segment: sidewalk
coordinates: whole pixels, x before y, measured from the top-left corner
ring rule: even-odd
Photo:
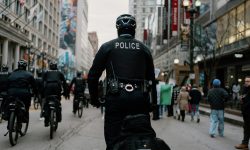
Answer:
[[[226,109],[228,110],[225,110],[224,118],[225,122],[226,122],[230,123],[234,125],[243,126],[243,119],[240,113],[240,111],[237,112],[233,111]],[[210,110],[209,105],[205,104],[200,104],[200,113],[206,115],[208,115],[209,117],[211,110],[211,108]]]

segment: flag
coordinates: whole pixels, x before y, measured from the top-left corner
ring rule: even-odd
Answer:
[[[28,17],[28,20],[32,20],[35,16],[37,16],[39,5],[39,3],[36,4],[36,5],[31,8],[30,9],[30,13]]]
[[[23,6],[25,4],[25,0],[19,0],[20,5]]]
[[[38,13],[36,22],[38,23],[43,20],[43,11],[39,12],[41,13]]]

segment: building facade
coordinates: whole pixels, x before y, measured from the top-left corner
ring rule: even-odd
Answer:
[[[0,0],[0,10],[1,14],[0,25],[0,40],[1,38],[0,47],[0,54],[1,64],[8,64],[10,72],[17,67],[17,61],[20,59],[26,59],[29,65],[28,69],[33,72],[38,69],[46,69],[48,62],[52,61],[57,59],[59,44],[59,35],[60,5],[60,1],[56,0],[28,0],[23,3],[19,1],[5,0]]]
[[[135,38],[143,42],[144,40],[144,31],[146,24],[146,19],[148,16],[148,15],[153,13],[156,5],[156,0],[129,0],[129,14],[135,16],[137,25]]]

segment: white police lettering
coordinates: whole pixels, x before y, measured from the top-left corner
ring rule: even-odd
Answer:
[[[116,42],[115,44],[115,48],[126,49],[140,49],[140,47],[139,43],[131,42]]]

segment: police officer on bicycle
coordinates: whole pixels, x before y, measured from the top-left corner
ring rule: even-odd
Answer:
[[[86,80],[83,79],[81,72],[77,71],[77,76],[73,78],[70,84],[69,89],[71,89],[74,84],[74,90],[73,94],[74,92],[73,108],[73,113],[76,114],[76,112],[78,105],[79,101],[78,101],[79,96],[84,96],[84,92],[86,87]]]
[[[21,60],[19,61],[18,62],[18,69],[17,69],[12,72],[8,78],[8,92],[7,90],[8,96],[18,97],[23,103],[24,103],[26,111],[26,120],[22,120],[25,122],[28,121],[29,115],[29,109],[31,102],[31,94],[32,96],[31,89],[36,96],[37,94],[37,89],[33,75],[28,71],[26,71],[27,66],[27,62],[25,60]],[[9,103],[8,100],[7,103]]]
[[[8,68],[8,66],[4,64],[1,66],[0,77],[0,96],[2,99],[0,106],[0,113],[2,113],[5,111],[3,110],[5,107],[5,101],[7,94],[7,87],[8,83],[7,85],[9,75]]]
[[[61,112],[61,108],[60,99],[61,101],[62,87],[63,89],[63,94],[65,97],[65,98],[69,97],[69,92],[64,75],[57,69],[57,63],[55,62],[51,62],[49,65],[49,69],[48,71],[44,73],[43,77],[44,93],[45,101],[44,112],[45,122],[44,122],[46,127],[49,126],[49,115],[47,109],[47,104],[46,97],[50,96],[51,95],[57,95],[59,102],[58,110],[57,114],[58,116],[57,121],[60,122],[61,122],[62,116]]]
[[[119,135],[123,119],[128,115],[144,114],[149,116],[149,112],[152,111],[152,105],[156,105],[156,90],[153,60],[149,49],[141,42],[135,39],[134,40],[136,26],[136,22],[134,17],[128,14],[125,14],[118,17],[116,21],[116,26],[118,33],[118,38],[117,38],[102,45],[96,55],[88,75],[88,83],[91,100],[91,104],[99,108],[100,104],[98,100],[98,81],[104,70],[106,70],[108,85],[105,106],[105,126],[104,124],[105,139],[107,146],[107,150],[112,150],[115,141]],[[149,84],[152,92],[152,101],[149,97]]]

